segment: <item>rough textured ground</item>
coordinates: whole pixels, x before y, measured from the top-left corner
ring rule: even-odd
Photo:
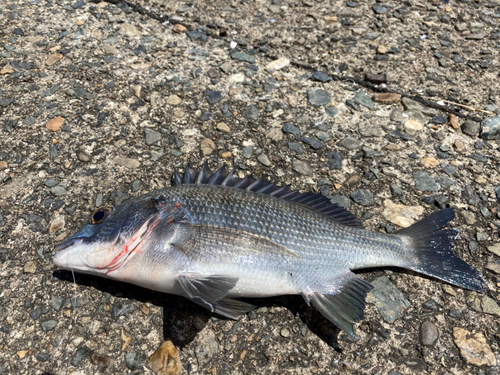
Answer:
[[[147,359],[169,337],[179,349],[184,374],[318,373],[325,374],[497,374],[500,351],[498,292],[500,266],[498,261],[500,178],[499,170],[500,4],[497,0],[471,1],[248,1],[136,2],[137,7],[103,2],[37,0],[25,1],[4,0],[0,12],[0,374],[42,374],[151,373]],[[455,252],[483,273],[489,288],[483,296],[400,270],[373,270],[359,274],[369,280],[390,280],[378,289],[396,287],[402,293],[393,316],[375,302],[366,306],[366,318],[355,326],[360,341],[351,341],[296,297],[281,297],[257,302],[261,307],[236,322],[214,316],[183,299],[93,277],[77,275],[57,271],[51,263],[54,246],[80,226],[96,206],[119,203],[143,192],[168,186],[172,167],[197,166],[207,159],[213,168],[225,163],[258,175],[265,173],[298,189],[322,192],[360,216],[368,229],[392,232],[398,225],[382,214],[390,202],[412,206],[418,217],[447,206],[455,207],[458,217],[451,223],[461,231]],[[371,101],[378,91],[398,92],[389,104]],[[291,60],[278,69],[265,68],[278,57]],[[477,338],[475,349],[467,354],[464,341]],[[421,104],[408,101],[406,97],[418,96]]]

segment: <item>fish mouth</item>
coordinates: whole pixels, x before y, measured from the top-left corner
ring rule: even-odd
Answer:
[[[55,247],[55,252],[56,254],[63,250],[68,248],[74,245],[76,241],[76,239],[70,239],[64,241]]]

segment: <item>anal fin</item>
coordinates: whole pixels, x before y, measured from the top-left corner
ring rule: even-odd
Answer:
[[[311,302],[322,315],[342,330],[354,337],[353,322],[364,318],[365,299],[367,294],[373,287],[372,285],[360,277],[349,271],[348,273],[340,277],[341,282],[338,286],[338,291],[325,293],[319,292],[314,292],[304,295],[307,303]]]
[[[243,314],[254,309],[254,305],[234,299],[226,297],[230,290],[236,286],[238,279],[239,278],[225,275],[212,275],[208,276],[190,273],[179,276],[179,282],[186,295],[186,297],[201,306],[206,308],[211,311],[232,319],[236,319]]]

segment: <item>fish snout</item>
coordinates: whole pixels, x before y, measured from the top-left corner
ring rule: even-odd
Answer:
[[[74,245],[75,244],[75,240],[71,239],[70,240],[66,240],[61,243],[55,247],[55,252],[56,254],[61,251],[65,249]]]

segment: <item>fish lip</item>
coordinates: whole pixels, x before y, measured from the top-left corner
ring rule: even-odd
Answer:
[[[69,239],[64,241],[55,247],[55,252],[56,254],[60,252],[65,249],[74,245],[76,241],[76,239]]]

